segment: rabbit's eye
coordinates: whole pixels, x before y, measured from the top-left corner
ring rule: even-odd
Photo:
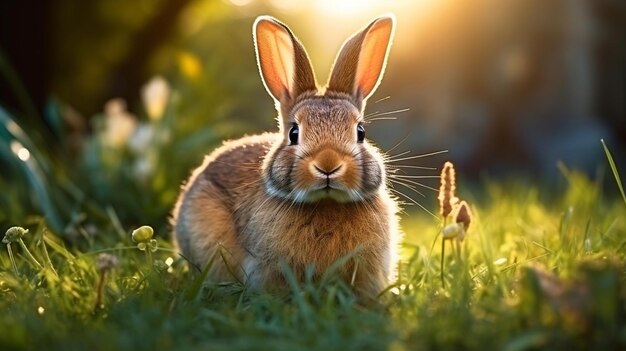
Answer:
[[[365,130],[363,124],[359,123],[357,126],[357,140],[360,144],[361,143],[364,141],[365,137]]]
[[[289,132],[289,138],[291,145],[297,145],[298,143],[299,129],[298,125],[294,123],[292,126],[292,127]]]

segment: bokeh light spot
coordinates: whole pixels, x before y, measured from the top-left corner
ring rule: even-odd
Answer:
[[[10,145],[12,151],[20,160],[25,162],[29,160],[30,158],[30,154],[29,150],[24,147],[19,141],[13,140]]]

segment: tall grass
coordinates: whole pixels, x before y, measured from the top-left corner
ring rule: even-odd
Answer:
[[[602,145],[604,150],[609,164],[613,175],[615,179],[617,186],[620,192],[625,205],[626,205],[626,195],[624,191],[623,184],[620,178],[619,173],[617,169],[617,167],[609,150],[604,140],[601,140]]]
[[[599,181],[562,167],[565,191],[548,204],[541,189],[516,182],[491,182],[472,190],[483,195],[472,204],[473,221],[459,255],[444,252],[434,242],[440,239],[441,225],[423,211],[408,210],[403,219],[404,238],[398,278],[381,295],[376,304],[364,306],[357,301],[349,286],[329,272],[321,282],[309,274],[304,281],[297,281],[285,266],[288,291],[272,294],[251,291],[240,283],[205,280],[208,266],[199,273],[174,252],[168,240],[167,215],[177,193],[179,183],[206,150],[187,148],[200,144],[207,150],[221,138],[210,129],[180,130],[175,122],[176,103],[172,103],[158,119],[139,118],[135,121],[150,136],[142,139],[138,127],[122,145],[107,139],[110,112],[94,117],[93,134],[81,135],[83,150],[74,158],[54,158],[40,138],[31,138],[9,112],[0,108],[0,155],[6,168],[0,180],[1,230],[17,224],[30,230],[22,239],[25,245],[4,246],[0,249],[0,350],[40,349],[51,350],[166,350],[171,349],[252,350],[410,350],[414,349],[471,350],[603,350],[626,349],[626,209],[616,198],[603,194]],[[154,226],[157,251],[148,255],[132,241],[131,230],[145,224]],[[103,271],[101,254],[113,255],[118,265]],[[624,198],[617,168],[605,144],[608,161]],[[472,198],[465,188],[459,187],[460,197]],[[132,146],[137,140],[145,140],[140,149]],[[139,167],[149,161],[149,169]]]
[[[545,206],[536,193],[511,192],[509,187],[495,183],[486,186],[491,198],[474,207],[475,222],[466,239],[462,257],[446,254],[445,289],[439,283],[439,250],[430,248],[439,228],[428,215],[411,213],[404,220],[406,235],[398,281],[380,297],[378,306],[360,306],[348,287],[336,280],[291,282],[289,292],[274,295],[252,292],[239,283],[204,282],[204,276],[191,272],[184,261],[171,252],[169,243],[159,239],[152,266],[133,243],[129,233],[105,249],[97,239],[86,251],[65,247],[58,237],[41,222],[30,227],[31,231],[24,239],[37,260],[51,265],[40,269],[30,264],[21,250],[16,255],[18,274],[12,273],[6,253],[0,254],[0,311],[0,343],[4,349],[164,349],[258,349],[287,350],[304,349],[335,350],[358,349],[494,349],[515,350],[538,349],[617,349],[626,345],[625,273],[626,223],[624,207],[616,201],[602,198],[597,184],[574,171],[567,174],[569,185],[558,206]],[[103,307],[94,309],[99,276],[94,260],[104,251],[116,256],[121,264],[108,275],[104,288]],[[98,235],[118,237],[111,228]]]

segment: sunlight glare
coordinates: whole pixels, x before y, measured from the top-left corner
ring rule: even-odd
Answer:
[[[320,10],[334,12],[340,14],[349,14],[366,10],[379,4],[381,1],[373,0],[318,0],[314,2]]]
[[[412,1],[404,0],[313,0],[313,4],[318,12],[323,14],[346,15],[364,14],[372,11],[385,12],[411,9],[414,10],[436,0],[416,0]]]
[[[11,134],[16,135],[23,132],[22,131],[21,129],[14,121],[10,120],[6,122],[5,123],[5,127]]]
[[[240,7],[245,6],[251,3],[254,0],[228,0],[229,2],[235,6],[239,6]]]
[[[302,8],[303,2],[298,1],[286,0],[269,0],[270,4],[274,7],[280,11],[285,12],[292,12],[298,10]]]
[[[494,265],[498,265],[497,266],[505,264],[508,261],[507,258],[501,257],[494,261]]]
[[[20,160],[25,162],[29,160],[30,158],[30,154],[29,150],[24,147],[19,141],[15,140],[11,142],[10,146],[12,151]]]

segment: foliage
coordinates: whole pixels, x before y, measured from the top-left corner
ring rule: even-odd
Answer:
[[[62,123],[55,133],[64,152],[52,152],[40,138],[25,129],[5,110],[0,110],[0,152],[8,179],[0,176],[0,221],[5,229],[18,224],[30,231],[12,228],[5,242],[7,250],[0,251],[0,348],[5,349],[181,349],[373,349],[505,349],[613,349],[626,346],[626,209],[617,198],[605,196],[601,184],[578,172],[560,167],[568,186],[563,193],[548,202],[541,189],[521,182],[491,182],[470,192],[457,183],[457,192],[471,204],[472,223],[463,242],[452,253],[442,254],[436,241],[441,239],[441,227],[423,211],[408,211],[404,216],[405,239],[398,280],[382,293],[377,305],[359,305],[349,288],[330,275],[323,281],[292,282],[289,292],[273,295],[249,291],[241,284],[207,281],[174,252],[167,238],[167,219],[180,181],[208,147],[222,138],[218,128],[197,129],[176,121],[180,109],[178,97],[161,78],[155,78],[142,89],[144,107],[136,117],[121,100],[112,100],[93,120],[93,134],[74,134]],[[73,149],[69,141],[76,137],[81,148]]]
[[[162,2],[160,11],[142,0],[129,12],[127,2],[98,1],[99,6],[63,4],[52,22],[62,24],[52,89],[62,97],[74,96],[78,109],[89,111],[119,86],[119,75],[137,85],[150,70],[166,73],[178,90],[171,91],[167,82],[157,77],[143,86],[141,105],[129,98],[136,90],[123,89],[129,101],[112,99],[93,118],[84,118],[62,101],[51,99],[41,117],[4,54],[0,51],[0,73],[17,96],[21,112],[0,107],[0,230],[12,228],[0,247],[0,349],[93,350],[239,349],[314,350],[502,349],[510,351],[536,349],[626,349],[626,208],[615,196],[607,196],[600,181],[561,166],[567,185],[562,193],[526,180],[489,182],[468,192],[461,182],[457,190],[471,205],[472,225],[455,251],[444,254],[439,247],[443,229],[420,209],[403,213],[405,236],[398,279],[380,297],[376,305],[361,306],[347,286],[330,275],[322,281],[291,282],[290,290],[279,295],[250,291],[240,284],[203,280],[208,268],[199,274],[174,252],[169,240],[168,217],[182,181],[207,152],[224,139],[272,127],[271,102],[263,90],[256,71],[249,30],[233,30],[251,25],[251,13],[262,12],[266,2],[259,2],[259,11],[237,13],[223,1],[199,2],[181,20],[184,35],[168,39],[157,51],[137,44],[166,36],[141,30],[157,12],[167,13],[169,4],[187,1]],[[449,64],[434,65],[444,53],[427,54],[421,63],[409,60],[389,68],[401,73],[417,72],[421,79],[408,79],[408,84],[390,84],[392,96],[401,100],[422,95],[426,114],[440,110],[425,103],[443,101],[418,91],[431,91],[433,83],[450,76]],[[495,55],[493,60],[473,60],[486,67],[475,69],[464,55],[451,55],[461,59],[457,71],[471,70],[457,79],[471,79],[503,65],[493,63],[508,55]],[[423,124],[411,137],[429,143],[447,142]],[[482,87],[477,93],[478,112],[494,107],[480,100],[505,90]],[[409,175],[389,177],[400,190],[416,190]],[[624,194],[615,162],[605,144],[604,149],[623,198]],[[522,104],[515,100],[492,113],[507,115]],[[468,28],[475,28],[475,17],[459,11]],[[394,162],[414,158],[401,151],[389,160]],[[507,37],[497,41],[509,49],[508,31],[499,31]],[[375,111],[370,117],[389,115],[399,111]],[[76,31],[75,17],[87,32]],[[128,60],[139,52],[145,61]],[[420,76],[434,67],[439,73]],[[166,28],[156,21],[149,28]]]
[[[439,280],[439,251],[430,249],[440,230],[430,217],[413,213],[405,219],[406,237],[398,281],[382,294],[377,306],[360,306],[346,287],[333,280],[293,284],[290,291],[282,295],[270,295],[249,291],[238,283],[201,282],[202,276],[189,271],[183,259],[177,259],[169,244],[158,238],[158,251],[140,251],[132,242],[130,233],[118,236],[112,225],[101,227],[86,251],[66,247],[41,221],[24,223],[31,231],[23,236],[28,248],[44,268],[39,268],[27,259],[21,248],[16,249],[17,275],[12,272],[7,253],[0,254],[0,329],[0,343],[3,349],[92,349],[96,350],[221,349],[329,350],[482,349],[524,350],[533,349],[615,349],[626,346],[626,235],[625,209],[621,201],[602,197],[598,184],[575,172],[566,173],[570,186],[555,206],[547,206],[539,200],[537,188],[529,191],[501,184],[489,184],[485,187],[490,197],[473,208],[474,220],[459,256],[446,254],[445,288]],[[114,255],[120,263],[105,276],[102,304],[97,303],[99,273],[96,260],[104,252]]]

